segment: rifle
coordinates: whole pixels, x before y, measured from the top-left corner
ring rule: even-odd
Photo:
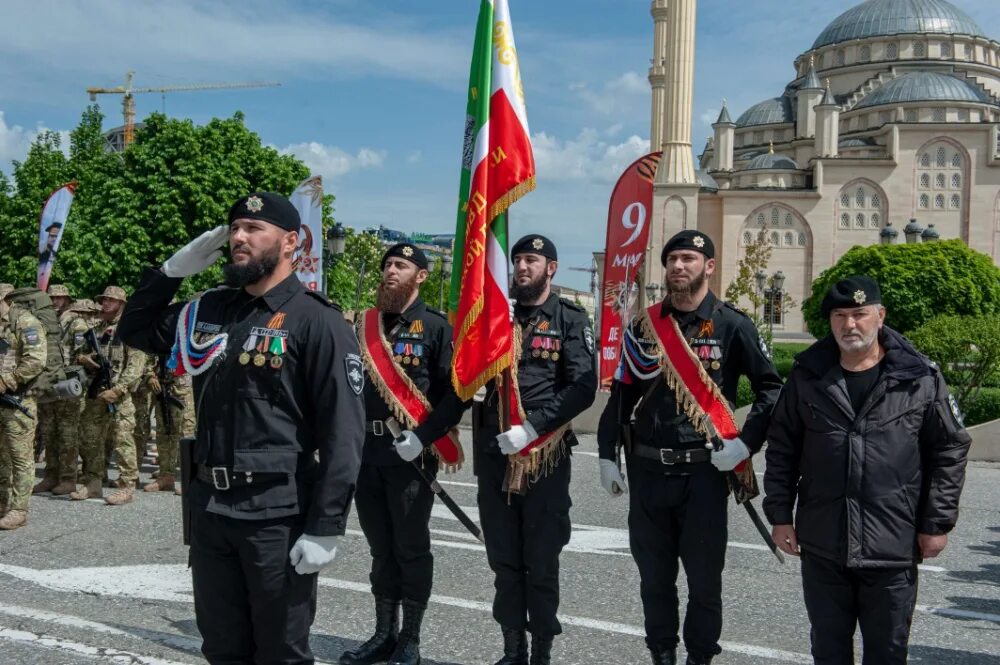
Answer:
[[[171,393],[167,381],[168,372],[166,366],[165,357],[160,357],[157,371],[160,388],[156,396],[160,402],[163,419],[163,433],[170,436],[173,432],[173,415],[171,411],[172,408],[180,410],[184,408],[184,402]]]
[[[101,392],[111,389],[113,385],[112,376],[112,368],[108,360],[102,350],[94,329],[90,327],[85,334],[85,338],[88,344],[94,351],[96,364],[98,365],[97,374],[95,378],[91,383],[88,389],[88,398],[93,399]],[[109,402],[107,406],[109,414],[115,415],[117,411],[115,404]]]
[[[12,395],[4,393],[5,394],[0,394],[0,407],[15,409],[21,412],[30,418],[33,417],[31,413],[24,405],[21,401]]]

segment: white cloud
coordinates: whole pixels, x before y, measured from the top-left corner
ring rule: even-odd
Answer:
[[[602,139],[599,131],[587,128],[581,131],[575,139],[561,140],[544,132],[535,134],[532,139],[537,172],[540,180],[567,181],[614,182],[628,165],[649,151],[649,141],[633,134],[621,143],[609,143]]]
[[[310,169],[313,174],[321,174],[328,182],[352,171],[370,169],[377,169],[383,166],[386,156],[386,151],[363,148],[353,155],[336,146],[329,146],[316,142],[307,142],[287,146],[278,150],[282,154],[291,154],[302,160]]]
[[[39,134],[48,130],[40,123],[33,129],[28,129],[18,125],[8,125],[3,111],[0,111],[0,169],[9,174],[12,168],[11,162],[15,160],[23,160],[26,156],[31,144]],[[61,141],[60,147],[64,154],[69,154],[70,132],[61,129],[59,133]]]
[[[645,78],[636,72],[630,71],[604,83],[595,89],[584,83],[576,83],[570,84],[569,89],[589,107],[594,111],[603,115],[611,115],[618,116],[627,111],[634,110],[637,105],[642,105],[644,100],[648,100],[651,93],[649,85]],[[642,108],[649,106],[647,101]]]
[[[407,163],[411,164],[415,164],[421,162],[423,158],[421,150],[417,150],[408,154],[406,158]]]

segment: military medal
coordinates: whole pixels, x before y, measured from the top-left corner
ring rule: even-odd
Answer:
[[[554,361],[558,361],[560,355],[558,351],[556,351],[551,354],[551,359]]]
[[[720,361],[714,360],[711,363],[711,368],[714,370],[719,370],[721,367]]]
[[[536,348],[537,349],[533,349],[532,353],[532,357],[538,358],[541,354],[540,350]]]
[[[402,361],[402,356],[400,355],[395,355],[394,357],[393,355],[393,360],[397,363],[401,363]]]
[[[270,368],[277,370],[281,368],[283,364],[283,359],[281,355],[276,355],[271,357],[270,362]]]
[[[263,367],[266,363],[266,354],[260,353],[253,358],[253,362],[256,367]]]
[[[249,364],[250,360],[250,354],[244,351],[239,354],[238,360],[239,364],[244,365]]]
[[[415,366],[419,366],[421,363],[420,357],[422,356],[423,350],[422,345],[418,344],[413,346],[413,353],[412,364]]]
[[[245,342],[243,346],[243,350],[238,357],[238,362],[242,365],[247,365],[251,361],[251,357],[250,353],[256,345],[256,335],[250,335]]]
[[[419,366],[420,364],[420,360],[418,357],[414,357],[412,360],[412,364],[415,366]]]

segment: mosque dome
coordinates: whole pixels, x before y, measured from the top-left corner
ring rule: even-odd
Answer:
[[[967,80],[950,75],[932,72],[911,72],[899,76],[874,91],[861,100],[854,108],[858,109],[890,104],[902,104],[912,102],[954,102],[975,103],[996,105],[995,101],[983,90]]]
[[[746,165],[745,170],[799,170],[798,166],[794,160],[786,156],[769,152],[754,158]]]
[[[871,38],[902,34],[955,34],[988,37],[973,19],[952,4],[943,0],[868,0],[842,13],[822,31],[813,44],[813,49],[851,40]]]
[[[760,102],[750,107],[738,118],[736,123],[737,127],[743,127],[782,123],[788,123],[793,121],[791,106],[788,97],[782,96]]]

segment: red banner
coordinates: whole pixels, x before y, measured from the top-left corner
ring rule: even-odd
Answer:
[[[653,200],[653,181],[661,153],[656,151],[636,161],[627,168],[617,182],[610,200],[602,285],[599,379],[601,389],[609,389],[615,371],[621,360],[622,336],[622,324],[633,304],[633,287],[642,265],[648,243],[650,216]]]

